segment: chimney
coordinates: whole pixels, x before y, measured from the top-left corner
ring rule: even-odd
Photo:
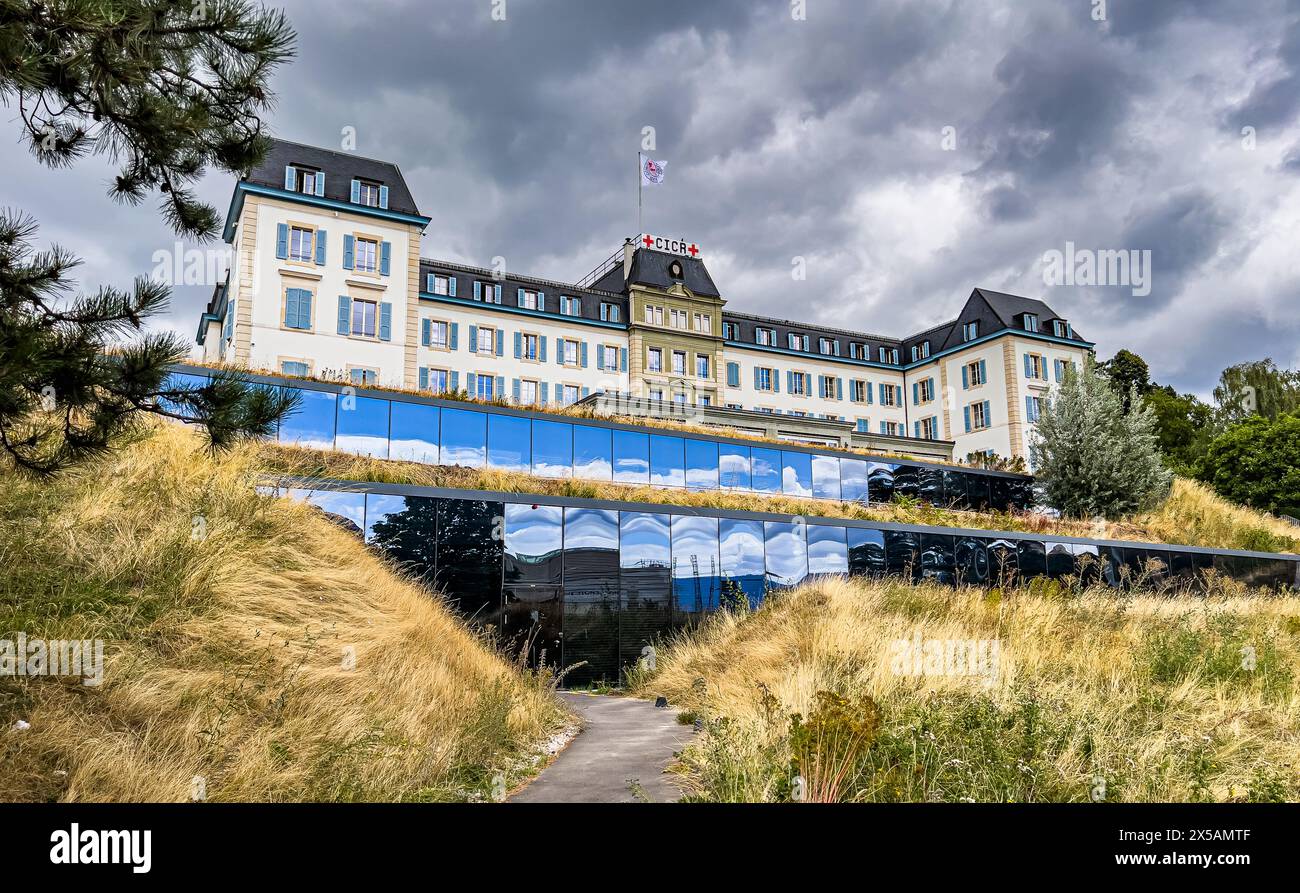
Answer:
[[[623,247],[623,267],[624,283],[628,281],[635,251],[635,244],[632,238],[628,237],[625,241]]]

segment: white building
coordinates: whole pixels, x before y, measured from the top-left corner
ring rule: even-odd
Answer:
[[[1023,457],[1039,406],[1068,363],[1081,364],[1093,346],[1042,301],[975,288],[957,318],[902,339],[729,311],[694,243],[645,235],[631,240],[579,283],[566,283],[421,258],[420,237],[430,218],[421,215],[396,164],[277,140],[264,163],[237,183],[224,234],[234,249],[234,267],[202,316],[197,337],[199,358],[206,363],[436,392],[463,391],[474,397],[543,405],[568,404],[602,391],[708,408],[711,420],[743,423],[767,415],[801,427],[792,437],[807,437],[808,419],[826,419],[826,430],[895,451],[964,456],[977,451]]]

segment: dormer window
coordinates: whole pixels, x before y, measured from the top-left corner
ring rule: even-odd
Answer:
[[[357,178],[352,180],[351,191],[351,201],[356,204],[383,209],[388,209],[388,187],[379,182]]]
[[[1068,321],[1062,320],[1053,320],[1053,327],[1055,336],[1061,338],[1072,338],[1072,327]]]
[[[921,352],[921,356],[923,359],[929,357],[931,352],[931,342],[927,340],[920,345]]]
[[[1024,330],[1028,332],[1039,332],[1039,321],[1036,314],[1028,313],[1022,315]]]
[[[809,350],[809,337],[806,335],[802,335],[794,333],[788,333],[788,343],[789,349],[807,351]]]
[[[324,173],[314,168],[307,168],[294,165],[290,165],[285,167],[285,175],[284,188],[288,191],[296,192],[307,195],[323,196],[325,177]]]
[[[316,192],[316,187],[318,176],[323,182],[323,177],[318,171],[302,169],[296,170],[296,191],[306,194],[314,195]]]
[[[978,339],[978,320],[962,324],[963,340],[967,342]]]
[[[670,277],[676,280],[681,280],[683,277],[683,268],[680,261],[674,260],[670,263],[669,270]]]

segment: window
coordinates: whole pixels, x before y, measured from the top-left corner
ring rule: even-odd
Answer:
[[[1023,325],[1025,330],[1029,332],[1039,332],[1039,324],[1037,314],[1025,313],[1023,316]]]
[[[671,327],[679,329],[688,329],[689,314],[684,310],[671,309],[670,316]]]
[[[888,406],[896,406],[899,402],[899,393],[901,390],[901,386],[886,384],[880,384],[881,396],[881,405]]]
[[[820,376],[820,396],[824,399],[836,400],[840,399],[839,386],[838,379],[832,376]]]
[[[856,342],[849,342],[849,354],[852,359],[864,360],[868,358],[867,349],[866,345]]]
[[[305,227],[291,226],[290,232],[288,260],[309,263],[314,263],[314,230]]]
[[[971,321],[962,325],[963,341],[968,342],[978,339],[978,321]]]
[[[989,427],[989,405],[988,401],[982,401],[970,405],[967,409],[970,421],[969,430],[981,430]]]
[[[1072,338],[1072,327],[1067,321],[1061,320],[1053,320],[1053,330],[1056,337],[1063,338]]]
[[[309,368],[307,363],[303,361],[283,360],[281,363],[281,373],[285,375],[301,377],[307,377],[309,374]]]
[[[568,405],[577,402],[580,398],[580,389],[578,385],[563,384],[559,395],[562,405]]]
[[[312,320],[313,292],[309,289],[293,287],[284,288],[282,321],[285,328],[304,330],[312,329]]]
[[[377,370],[368,368],[351,368],[349,371],[349,377],[352,384],[357,385],[373,385],[377,384]]]
[[[860,433],[870,433],[870,420],[866,418],[856,418],[856,431]]]
[[[755,338],[756,344],[766,346],[775,346],[776,334],[774,329],[766,328],[755,328]]]
[[[722,326],[723,330],[723,336],[724,340],[736,340],[738,337],[738,329],[735,323],[724,322]]]
[[[1040,420],[1043,403],[1043,398],[1038,396],[1028,395],[1026,399],[1027,420],[1031,423],[1035,423]]]
[[[539,309],[538,304],[538,291],[527,289],[521,289],[518,293],[518,307],[525,309],[535,310]]]
[[[923,404],[930,402],[934,399],[934,389],[935,387],[933,378],[928,378],[920,381],[916,384],[917,396],[917,404]]]
[[[986,383],[986,374],[984,361],[973,361],[965,365],[964,370],[964,379],[970,388],[982,385]]]
[[[615,322],[620,322],[620,307],[616,304],[605,302],[601,302],[600,307],[600,318],[602,321]]]
[[[359,272],[375,273],[378,267],[378,257],[379,249],[377,240],[359,237],[355,240],[354,255],[354,269]]]
[[[736,410],[738,411],[743,409],[741,404],[728,403],[726,406],[727,409]]]
[[[707,334],[712,334],[711,318],[711,314],[704,314],[696,313],[694,316],[695,331]]]
[[[561,339],[562,361],[564,365],[575,366],[579,365],[580,351],[578,341],[570,339]]]
[[[840,345],[838,339],[823,338],[819,338],[819,352],[824,355],[833,356],[840,356]]]
[[[664,393],[662,389],[656,389],[650,389],[649,394],[650,399],[658,402],[662,402]]]
[[[486,303],[501,304],[501,288],[499,283],[476,281],[474,284],[474,300],[481,301]]]
[[[710,358],[706,355],[700,355],[696,354],[696,376],[702,379],[706,379],[710,378]]]
[[[789,372],[789,391],[792,396],[806,396],[808,393],[807,373],[799,372]]]
[[[537,381],[533,380],[521,380],[519,391],[519,402],[524,405],[534,405],[538,403],[539,386]]]
[[[603,356],[603,360],[600,368],[611,371],[616,371],[619,367],[617,346],[609,345],[601,345],[601,349]]]
[[[573,296],[560,295],[560,311],[562,315],[571,316],[581,316],[581,300]]]
[[[886,435],[895,436],[900,436],[900,423],[892,421],[881,421],[880,424],[881,433]]]
[[[491,327],[479,326],[477,329],[477,352],[482,353],[491,354],[495,354],[495,329]]]
[[[450,295],[450,281],[448,276],[439,274],[433,274],[433,293],[437,295]]]
[[[864,380],[855,379],[850,381],[850,398],[851,402],[864,403],[870,402],[871,396],[870,384]]]
[[[922,439],[929,440],[933,440],[937,439],[937,419],[934,417],[929,417],[918,421],[918,436]]]
[[[1046,357],[1036,354],[1024,354],[1025,374],[1027,378],[1039,380],[1047,380]]]
[[[449,324],[445,321],[431,320],[426,320],[424,324],[427,328],[427,336],[426,345],[430,347],[441,349],[447,349],[448,343]]]
[[[351,302],[351,335],[370,338],[376,337],[377,303],[373,301],[353,298]]]
[[[658,326],[663,326],[664,322],[664,312],[662,307],[650,305],[646,305],[644,309],[645,323]]]
[[[521,359],[532,360],[537,360],[539,356],[539,337],[535,334],[521,333],[520,337]]]
[[[899,352],[898,348],[887,348],[882,346],[878,348],[879,354],[878,353],[880,363],[889,363],[897,365],[899,362]]]
[[[662,350],[659,348],[649,348],[647,352],[647,371],[657,373],[662,372]]]
[[[492,400],[495,396],[495,379],[493,375],[480,373],[474,376],[475,382],[475,388],[473,396],[482,400]]]
[[[427,386],[429,390],[435,393],[444,393],[448,391],[448,371],[441,369],[427,369]]]
[[[372,207],[380,207],[380,185],[376,183],[358,180],[357,183],[357,203]]]
[[[807,351],[809,350],[809,337],[806,335],[802,335],[794,333],[788,333],[788,343],[789,349]]]
[[[773,392],[775,389],[774,385],[776,381],[776,370],[771,368],[763,367],[756,367],[756,390]]]
[[[685,375],[686,371],[686,353],[683,351],[672,351],[672,373],[678,375]]]
[[[295,168],[295,191],[309,195],[313,195],[317,194],[317,180],[319,175],[317,171]]]

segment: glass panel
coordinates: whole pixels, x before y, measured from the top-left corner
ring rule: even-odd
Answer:
[[[814,455],[811,460],[812,484],[812,495],[817,498],[837,500],[841,499],[840,472],[840,460],[834,457]]]
[[[689,489],[717,489],[719,485],[719,454],[717,442],[690,439],[685,439],[686,484]]]
[[[750,448],[731,444],[719,444],[720,487],[724,489],[736,489],[747,490],[752,489]]]
[[[437,500],[426,497],[366,494],[365,535],[366,542],[407,571],[431,585],[435,578],[438,536],[436,530]]]
[[[923,580],[928,580],[947,585],[952,585],[956,583],[955,538],[949,535],[925,533],[921,535],[921,568],[920,575]]]
[[[529,473],[531,466],[531,444],[532,424],[531,419],[490,413],[487,417],[487,463],[489,467],[516,472]]]
[[[208,376],[185,373],[172,372],[165,377],[162,386],[162,390],[190,390],[205,387],[209,382]],[[196,414],[179,403],[163,398],[159,398],[158,405],[165,410],[175,413],[187,418],[195,418]]]
[[[880,577],[886,575],[887,565],[883,531],[865,528],[849,527],[847,533],[850,575]]]
[[[944,469],[942,473],[943,477],[943,505],[955,509],[968,509],[969,503],[967,492],[967,475],[963,472],[951,469]]]
[[[868,462],[868,494],[871,501],[877,503],[887,503],[892,501],[895,490],[895,472],[898,466],[893,463],[873,462]]]
[[[440,420],[440,410],[437,406],[393,401],[391,409],[391,459],[437,464],[439,460],[438,447]]]
[[[1033,509],[1037,500],[1034,493],[1033,479],[1017,478],[1007,478],[1009,485],[1010,503],[1012,507],[1026,511]]]
[[[997,586],[1014,585],[1017,580],[1018,570],[1018,545],[1016,541],[994,538],[987,541],[989,570],[989,582]]]
[[[841,499],[847,502],[857,502],[866,503],[868,499],[868,464],[865,460],[840,458],[839,463],[840,467]]]
[[[684,443],[682,438],[657,435],[650,435],[650,484],[657,486],[668,486],[681,487],[685,485]]]
[[[894,467],[893,480],[895,494],[913,498],[920,498],[920,470],[918,466],[900,463]]]
[[[811,456],[806,453],[787,451],[782,451],[782,483],[781,492],[788,496],[805,497],[812,497],[812,469]]]
[[[555,478],[566,478],[572,476],[573,466],[573,428],[572,424],[538,420],[533,420],[533,472],[536,476]]]
[[[560,665],[564,663],[562,636],[561,591],[563,560],[563,511],[560,507],[506,503],[504,518],[505,550],[503,598],[502,636],[508,653],[521,653],[526,646],[530,665]]]
[[[389,400],[349,395],[340,400],[338,406],[336,450],[378,458],[389,458]]]
[[[944,470],[936,468],[923,467],[918,470],[919,486],[919,494],[921,499],[933,505],[945,505],[944,478]]]
[[[754,447],[751,451],[752,485],[754,491],[778,493],[782,492],[781,453],[777,450]]]
[[[884,531],[888,574],[901,577],[905,579],[918,579],[920,572],[920,549],[919,534],[908,531]]]
[[[1089,544],[1071,544],[1070,548],[1073,555],[1076,571],[1080,578],[1081,584],[1087,586],[1097,585],[1103,580],[1104,572],[1104,563],[1097,546]]]
[[[765,568],[763,523],[758,521],[731,519],[720,519],[720,556],[724,595],[732,586],[746,598],[751,608],[757,607],[765,592],[764,581]]]
[[[641,484],[649,484],[649,435],[642,433],[614,430],[613,435],[613,479],[617,482]]]
[[[439,499],[437,509],[437,583],[451,603],[473,620],[484,623],[496,624],[500,622],[503,555],[501,528],[504,505],[499,502],[451,499]]]
[[[574,477],[586,479],[608,481],[612,480],[612,446],[611,429],[580,425],[574,425]]]
[[[809,575],[847,575],[849,571],[849,562],[846,529],[843,527],[810,523],[807,527],[807,546]]]
[[[989,481],[990,487],[989,508],[995,511],[1005,512],[1011,508],[1011,477],[989,475]]]
[[[361,534],[364,529],[365,507],[365,493],[324,490],[313,490],[305,501],[325,513],[330,520],[352,533]]]
[[[569,671],[565,678],[567,685],[581,685],[596,680],[619,682],[619,517],[616,511],[567,507],[564,511],[563,612],[563,660],[566,667],[582,662],[586,663]]]
[[[801,524],[768,521],[764,523],[765,545],[765,562],[768,590],[791,587],[803,582],[808,573],[808,561],[805,525]]]
[[[622,512],[620,520],[620,663],[625,666],[634,664],[657,639],[671,630],[671,560],[669,515],[634,512]]]
[[[719,555],[719,521],[715,518],[672,516],[672,552],[675,616],[675,622],[698,622],[706,612],[716,610],[719,605],[721,574]]]
[[[982,585],[988,583],[990,578],[990,562],[987,539],[975,536],[959,536],[955,538],[954,559],[956,577],[958,585]]]
[[[1017,547],[1019,574],[1022,581],[1028,580],[1034,577],[1045,575],[1047,570],[1045,544],[1040,541],[1021,540],[1017,542]]]
[[[330,450],[334,448],[335,434],[336,394],[327,392],[304,389],[300,391],[301,399],[297,408],[280,423],[279,442],[313,449]]]
[[[974,510],[985,510],[989,505],[990,499],[989,476],[981,474],[966,474],[967,496],[967,506]]]
[[[1075,564],[1074,557],[1070,544],[1049,541],[1044,544],[1046,551],[1046,572],[1052,578],[1058,578],[1074,573]]]
[[[485,464],[487,416],[483,413],[458,409],[444,408],[442,412],[442,425],[441,464],[471,467],[481,467]]]

